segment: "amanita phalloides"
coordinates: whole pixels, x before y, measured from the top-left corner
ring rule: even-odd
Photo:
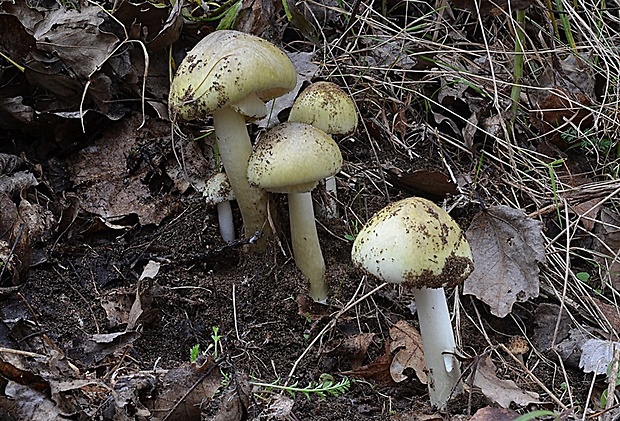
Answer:
[[[445,211],[426,199],[418,198],[408,198],[389,205],[375,214],[361,230],[355,240],[352,251],[352,259],[355,265],[361,267],[371,274],[385,281],[403,285],[411,288],[416,302],[428,379],[428,385],[431,404],[441,409],[445,407],[450,397],[462,391],[459,362],[455,357],[455,341],[443,287],[453,287],[462,283],[473,270],[473,259],[469,244],[457,224]]]
[[[301,123],[286,122],[276,126],[259,139],[248,163],[248,178],[251,183],[267,191],[288,194],[289,212],[291,236],[294,258],[297,266],[310,283],[310,295],[315,301],[325,302],[327,298],[327,287],[325,279],[325,265],[316,229],[311,193],[320,180],[333,175],[340,170],[343,160],[338,146],[330,136],[321,130],[310,125]]]
[[[319,81],[311,84],[301,93],[295,101],[290,112],[288,121],[306,123],[318,128],[330,135],[348,135],[356,129],[358,122],[357,110],[352,98],[339,86],[331,82]],[[327,216],[334,218],[338,217],[336,201],[337,192],[335,176],[331,176],[325,179],[325,189],[329,196],[326,211]]]
[[[296,70],[287,55],[271,43],[255,36],[232,30],[214,31],[205,37],[189,52],[178,68],[170,88],[169,101],[170,114],[174,120],[177,116],[185,120],[204,120],[212,114],[220,155],[241,212],[246,234],[252,235],[255,231],[268,230],[266,205],[267,201],[266,193],[248,183],[246,176],[248,159],[252,151],[252,146],[246,127],[246,120],[264,117],[267,113],[265,101],[280,96],[293,89],[296,84]]]

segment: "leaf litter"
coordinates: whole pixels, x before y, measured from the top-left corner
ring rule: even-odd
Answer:
[[[539,295],[539,264],[545,262],[545,252],[542,233],[542,224],[538,221],[528,218],[522,211],[505,206],[494,206],[475,216],[467,232],[467,236],[471,246],[475,264],[474,271],[464,283],[463,293],[473,295],[489,305],[492,313],[499,317],[504,317],[510,313],[515,302],[524,302]]]
[[[15,41],[0,36],[2,63],[0,73],[5,89],[0,97],[0,125],[12,129],[2,152],[4,194],[0,196],[3,319],[0,328],[4,384],[0,405],[23,419],[101,415],[116,419],[143,417],[243,419],[269,409],[273,415],[293,419],[302,412],[307,419],[337,412],[347,419],[386,419],[395,408],[393,419],[442,419],[429,408],[411,411],[409,403],[424,400],[422,351],[401,290],[382,291],[355,306],[355,316],[340,314],[317,353],[308,343],[356,293],[360,275],[347,266],[348,235],[384,204],[425,184],[441,184],[439,198],[468,230],[477,269],[463,289],[473,299],[460,301],[458,324],[462,349],[478,351],[478,387],[485,396],[472,419],[514,419],[513,414],[485,407],[488,401],[526,411],[545,396],[503,377],[483,350],[486,346],[516,332],[511,315],[547,360],[532,352],[532,370],[541,376],[558,359],[577,372],[563,371],[570,392],[582,394],[580,374],[608,361],[609,347],[614,344],[617,307],[610,299],[617,287],[617,184],[601,182],[613,172],[614,151],[592,150],[591,128],[604,136],[610,126],[603,103],[614,96],[593,83],[605,77],[584,67],[591,57],[549,50],[545,36],[527,39],[538,47],[536,75],[526,73],[517,123],[507,130],[502,108],[509,108],[513,39],[499,34],[515,23],[509,12],[527,9],[530,24],[546,14],[531,2],[455,2],[438,12],[421,4],[393,5],[382,14],[363,2],[356,9],[328,2],[290,7],[288,20],[279,2],[243,2],[229,23],[284,45],[302,74],[296,91],[272,107],[274,118],[257,126],[262,129],[283,119],[300,86],[318,79],[332,79],[350,88],[366,126],[352,137],[339,140],[346,162],[338,180],[345,219],[323,223],[335,300],[324,306],[293,303],[304,284],[289,261],[277,253],[259,262],[215,241],[214,212],[201,206],[201,178],[215,171],[213,138],[194,142],[190,135],[171,146],[166,103],[170,69],[202,34],[215,29],[215,24],[193,20],[207,9],[124,2],[106,9],[90,2],[66,10],[54,2],[40,2],[37,7],[18,0],[0,5],[0,24]],[[242,366],[269,378],[294,365],[294,380],[313,385],[322,371],[361,378],[373,385],[358,382],[343,400],[284,402],[266,397],[264,406],[248,398],[253,392],[241,374],[224,387],[221,375]],[[235,362],[208,359],[201,365],[186,363],[187,348],[210,342],[215,325],[225,332],[219,345]],[[547,160],[534,157],[550,141],[570,169],[549,189]],[[564,198],[586,232],[571,243],[572,221],[558,220]],[[570,249],[573,267],[590,275],[588,281],[574,280],[555,258]],[[481,197],[492,205],[482,212],[462,192]],[[144,98],[149,117],[143,130],[140,104]],[[386,181],[383,169],[403,169]],[[592,169],[587,165],[609,159],[604,168]],[[464,49],[457,45],[483,45],[488,50]],[[276,211],[286,214],[281,202],[274,198]],[[205,134],[203,127],[193,128],[196,138]],[[286,230],[280,232],[284,248],[288,247]],[[148,64],[138,40],[149,50]],[[593,291],[610,296],[596,301]],[[580,182],[573,173],[589,172]],[[318,37],[330,39],[323,49]],[[363,279],[364,289],[376,281]],[[563,305],[544,303],[551,297]],[[539,219],[526,218],[523,208]],[[587,48],[601,52],[597,43]],[[19,285],[23,294],[8,285]]]

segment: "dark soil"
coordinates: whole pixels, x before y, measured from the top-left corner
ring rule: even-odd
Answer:
[[[74,224],[89,229],[73,229],[52,244],[44,244],[49,260],[32,268],[19,290],[32,320],[36,320],[37,326],[80,370],[106,377],[117,371],[120,360],[131,361],[129,373],[157,369],[173,369],[188,362],[190,348],[199,343],[203,350],[213,343],[214,326],[221,337],[215,362],[233,383],[244,374],[263,382],[285,382],[294,365],[292,381],[301,386],[318,381],[325,372],[336,379],[351,378],[351,389],[341,396],[322,399],[296,394],[292,414],[301,420],[417,419],[425,412],[432,414],[426,388],[411,371],[408,381],[397,384],[390,380],[386,367],[371,374],[355,375],[349,356],[328,353],[332,343],[363,333],[375,334],[362,360],[364,366],[385,358],[389,327],[401,319],[417,324],[409,307],[413,298],[396,286],[387,286],[335,319],[334,315],[354,298],[359,298],[380,284],[376,279],[364,275],[350,264],[351,241],[345,236],[355,234],[354,214],[363,221],[391,200],[405,197],[408,193],[389,187],[390,198],[369,192],[367,186],[339,178],[343,218],[328,220],[318,214],[318,228],[327,264],[330,293],[329,305],[308,305],[304,280],[290,257],[285,197],[275,196],[279,241],[270,240],[266,254],[255,253],[252,245],[227,246],[220,240],[215,209],[205,207],[199,195],[176,195],[180,211],[164,220],[158,227],[138,225],[118,231],[96,225],[96,219],[85,215]],[[516,309],[512,318],[499,319],[489,315],[484,306],[463,295],[458,323],[464,353],[463,368],[476,363],[476,357],[490,351],[491,346],[532,331],[532,316],[536,304],[525,304]],[[140,284],[143,311],[137,329],[140,335],[132,343],[106,356],[88,350],[85,341],[89,335],[124,331],[126,324],[111,325],[100,303],[107,297],[121,302],[121,296],[133,303],[140,274],[149,260],[162,263],[156,278]],[[556,365],[532,353],[527,363],[542,382],[560,395],[563,378],[557,378]],[[470,414],[489,403],[476,389],[450,403],[448,415]],[[513,380],[527,390],[541,391],[509,358],[498,369],[498,376]],[[257,391],[247,407],[249,420],[267,416],[271,394]],[[205,418],[215,417],[219,409],[222,392],[201,407]],[[351,154],[347,140],[342,144],[348,160],[372,159],[362,147]],[[575,373],[570,383],[583,385],[575,399],[584,400],[589,380]],[[464,227],[476,208],[460,208],[453,214]],[[398,157],[382,151],[381,162],[398,162]],[[312,340],[330,323],[320,340],[310,347]],[[421,165],[430,169],[435,165],[430,159]],[[480,329],[490,334],[488,343]],[[320,189],[315,197],[321,203]]]

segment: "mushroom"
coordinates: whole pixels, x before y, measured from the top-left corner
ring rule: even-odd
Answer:
[[[358,123],[358,118],[355,104],[349,95],[336,84],[329,82],[315,82],[306,88],[295,101],[291,110],[288,121],[306,123],[318,128],[331,135],[347,135],[354,131]],[[338,215],[336,201],[337,191],[334,175],[325,180],[325,187],[329,197],[327,208],[327,215],[335,219]]]
[[[325,280],[325,265],[317,234],[311,192],[321,180],[338,172],[342,165],[342,156],[338,146],[330,136],[321,130],[307,124],[294,122],[287,122],[275,127],[265,134],[257,143],[249,161],[247,174],[249,182],[270,192],[288,193],[289,212],[291,236],[294,258],[297,266],[310,283],[309,295],[316,301],[325,302],[327,298],[327,286]]]
[[[235,199],[226,174],[220,172],[211,177],[205,184],[203,195],[208,205],[216,205],[217,210],[220,233],[225,242],[230,243],[236,239],[234,224],[230,201]]]
[[[408,198],[389,205],[375,214],[360,231],[353,244],[352,259],[355,265],[361,267],[371,274],[385,281],[404,285],[411,288],[415,298],[423,345],[431,405],[443,409],[451,396],[462,391],[459,362],[455,357],[455,342],[443,287],[453,287],[462,283],[473,270],[473,259],[469,244],[456,223],[445,211],[426,199],[418,198]]]
[[[248,184],[246,176],[247,162],[253,148],[246,127],[246,119],[265,117],[267,112],[264,102],[292,90],[296,84],[296,71],[288,56],[274,45],[258,37],[231,30],[214,31],[205,37],[190,51],[180,65],[172,82],[169,97],[169,110],[174,122],[177,116],[183,119],[205,121],[208,115],[212,114],[220,155],[241,212],[246,235],[267,229],[267,200],[266,193]]]

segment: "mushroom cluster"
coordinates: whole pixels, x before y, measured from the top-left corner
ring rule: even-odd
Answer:
[[[265,40],[240,32],[224,30],[215,32],[202,39],[189,53],[178,69],[170,89],[169,108],[173,121],[177,118],[205,121],[212,114],[219,150],[226,174],[219,174],[207,183],[205,196],[209,202],[218,205],[221,234],[228,243],[236,239],[228,201],[237,198],[247,235],[267,228],[267,192],[288,194],[291,238],[295,262],[310,284],[310,296],[317,302],[326,302],[325,264],[316,229],[311,192],[321,180],[332,178],[341,168],[343,160],[339,147],[330,135],[348,134],[354,131],[358,122],[355,104],[344,91],[332,83],[318,82],[309,86],[294,103],[288,122],[280,124],[263,135],[253,148],[246,127],[246,120],[264,117],[267,113],[265,102],[292,90],[296,83],[296,71],[287,55]],[[351,256],[354,264],[380,279],[410,287],[415,297],[423,344],[431,404],[443,409],[451,396],[462,391],[459,362],[455,357],[455,341],[443,287],[454,287],[464,281],[473,269],[473,257],[468,243],[455,221],[442,209],[426,199],[409,198],[390,204],[373,216],[359,233],[353,245]],[[228,192],[226,175],[233,191]]]
[[[455,358],[455,341],[444,291],[444,287],[453,287],[462,283],[473,270],[473,258],[469,244],[456,222],[445,211],[426,199],[412,197],[390,204],[375,214],[360,231],[355,240],[352,251],[352,259],[355,264],[371,274],[387,282],[402,284],[412,290],[415,299],[423,345],[431,405],[444,408],[449,398],[462,390],[459,361]]]
[[[285,53],[269,42],[255,36],[232,30],[220,30],[207,35],[189,52],[178,68],[171,85],[169,96],[169,109],[173,122],[177,117],[187,120],[205,121],[208,116],[212,114],[220,156],[241,212],[246,233],[251,235],[258,231],[268,230],[267,217],[267,197],[264,191],[249,185],[246,175],[248,158],[252,152],[252,144],[246,128],[246,120],[267,116],[265,101],[280,96],[293,89],[296,85],[297,73],[291,61]]]

